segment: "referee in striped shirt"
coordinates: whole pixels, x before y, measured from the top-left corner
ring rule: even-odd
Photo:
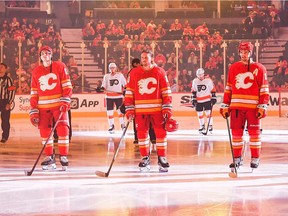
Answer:
[[[10,131],[10,116],[12,105],[14,101],[15,93],[15,87],[11,78],[7,75],[6,70],[7,72],[7,65],[4,63],[0,63],[0,106],[1,118],[2,122],[1,124],[2,132],[2,136],[1,143],[5,143],[8,140]]]

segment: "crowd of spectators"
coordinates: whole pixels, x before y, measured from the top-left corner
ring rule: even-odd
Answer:
[[[98,1],[96,7],[101,8],[151,8],[151,1],[128,1],[122,0],[120,1]]]
[[[196,25],[189,19],[183,20],[175,19],[172,23],[168,23],[166,19],[158,20],[153,19],[146,21],[139,18],[136,22],[132,19],[128,20],[119,19],[116,23],[113,19],[106,23],[98,19],[96,23],[91,19],[83,29],[83,38],[90,49],[99,65],[103,67],[104,51],[103,44],[108,45],[108,52],[109,62],[116,62],[119,68],[126,77],[129,69],[128,64],[128,46],[131,45],[131,58],[140,56],[141,50],[148,48],[155,51],[155,63],[166,70],[171,87],[180,92],[190,92],[191,88],[191,82],[195,76],[195,71],[200,67],[200,60],[202,60],[202,66],[214,82],[218,91],[223,91],[223,72],[224,68],[223,61],[223,55],[221,45],[224,37],[232,31],[237,31],[240,29],[216,29],[211,24],[203,22],[202,24]],[[61,36],[55,25],[46,25],[39,23],[38,19],[31,20],[24,18],[19,22],[15,16],[12,20],[4,19],[0,27],[2,40],[4,40],[4,59],[10,67],[10,73],[18,87],[19,75],[21,75],[21,93],[29,93],[29,87],[31,72],[38,63],[38,58],[37,51],[39,42],[43,45],[47,45],[53,48],[53,56],[54,60],[59,60],[60,56],[59,44],[61,40]],[[279,12],[273,6],[268,10],[264,5],[263,9],[250,11],[242,24],[238,25],[244,33],[254,39],[264,35],[268,37],[277,37],[277,34],[272,33],[276,18]],[[79,74],[76,61],[64,46],[62,60],[69,68],[73,81],[81,86],[80,82],[82,78]],[[149,7],[142,2],[132,1],[103,1],[103,7],[110,7],[114,4],[116,8],[137,7]],[[229,40],[228,44],[226,64],[225,69],[228,70],[230,65],[238,60],[237,44]],[[195,1],[181,1],[181,7],[199,7],[203,6],[199,2],[195,6]],[[275,77],[273,80],[276,84],[286,79],[281,79],[280,72],[275,72]],[[285,60],[279,62],[279,67],[276,71],[282,71],[285,75]],[[18,46],[19,41],[22,42],[21,52],[23,54],[19,57]],[[6,1],[6,4],[17,7],[12,1]],[[178,76],[177,78],[176,66],[178,64]],[[38,1],[23,1],[33,3]],[[89,83],[85,82],[85,86],[89,86]],[[77,88],[79,92],[82,90]]]
[[[8,66],[8,71],[15,83],[18,93],[29,94],[30,92],[30,88],[31,74],[33,70],[39,63],[38,49],[40,44],[50,46],[53,50],[53,60],[60,60],[60,50],[59,46],[62,39],[61,35],[56,26],[52,24],[50,25],[46,25],[40,22],[38,18],[32,19],[23,18],[19,21],[15,16],[11,19],[3,19],[0,25],[0,31],[1,39],[4,43],[3,50],[3,60]],[[74,59],[69,53],[68,49],[64,46],[62,50],[62,60],[68,67],[71,73],[78,73],[78,69]],[[21,52],[19,56],[19,42],[21,45]]]
[[[40,8],[40,1],[38,0],[39,1],[28,0],[30,1],[18,0],[16,1],[5,1],[5,6],[10,7],[17,7],[32,8]]]
[[[250,11],[239,25],[232,25],[222,28],[217,28],[204,22],[196,26],[191,19],[180,20],[176,18],[172,23],[168,23],[166,19],[160,20],[153,19],[146,21],[140,18],[136,20],[132,19],[126,20],[119,19],[115,21],[112,19],[105,23],[101,19],[97,20],[90,19],[82,31],[84,40],[86,40],[86,44],[91,50],[99,64],[103,63],[104,55],[104,43],[108,46],[109,61],[115,61],[125,76],[128,71],[128,45],[131,45],[131,57],[139,57],[141,52],[145,48],[155,50],[155,62],[166,70],[170,84],[174,85],[177,80],[179,86],[178,91],[190,91],[191,80],[195,77],[195,72],[200,64],[200,52],[202,56],[203,67],[213,80],[218,89],[223,89],[223,57],[221,45],[224,39],[227,39],[227,35],[235,34],[241,39],[252,39],[250,40],[272,37],[277,37],[273,30],[279,26],[279,22],[274,18],[279,12],[273,7],[263,7],[263,9]],[[228,50],[226,61],[230,64],[229,62],[238,60],[237,46],[232,44]],[[178,61],[179,69],[178,77],[176,77],[176,51],[178,51]],[[183,70],[187,70],[188,78],[182,79]],[[179,50],[176,50],[175,43],[175,39],[178,43]],[[182,1],[182,5],[189,4],[192,2]],[[200,43],[202,46],[202,50],[200,50]]]

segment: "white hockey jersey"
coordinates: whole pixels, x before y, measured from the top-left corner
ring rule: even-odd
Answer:
[[[212,79],[207,77],[202,80],[198,79],[200,78],[195,78],[192,82],[192,86],[191,91],[193,96],[193,92],[196,92],[196,95],[197,103],[201,103],[206,102],[211,100],[212,94],[213,92],[217,92],[216,91],[213,81],[211,80]]]
[[[102,87],[104,87],[106,91],[106,98],[123,98],[123,90],[126,85],[126,80],[122,73],[118,72],[113,75],[111,73],[104,75],[104,76],[101,88]]]

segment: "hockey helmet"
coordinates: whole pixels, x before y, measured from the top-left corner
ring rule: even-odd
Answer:
[[[112,68],[117,68],[117,65],[113,62],[111,63],[110,63],[108,67],[109,71],[110,73]]]
[[[40,57],[41,56],[41,52],[45,50],[51,53],[52,55],[52,48],[48,46],[43,46],[39,49],[38,53]]]
[[[239,54],[241,50],[246,50],[250,52],[252,55],[253,48],[253,44],[250,42],[241,42],[239,45],[238,50]]]
[[[169,119],[167,119],[165,123],[165,130],[168,132],[174,132],[178,130],[178,125],[179,125],[177,121],[171,118]]]
[[[198,70],[197,68],[196,75],[199,79],[200,78],[203,77],[205,72],[203,68],[199,68]]]

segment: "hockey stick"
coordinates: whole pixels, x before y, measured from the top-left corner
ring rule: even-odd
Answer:
[[[226,119],[227,127],[229,138],[229,142],[232,155],[233,163],[235,167],[235,172],[231,172],[229,173],[229,177],[233,178],[237,178],[238,177],[237,170],[235,162],[234,153],[232,144],[232,140],[231,135],[229,121],[228,117],[226,114]]]
[[[112,167],[117,156],[120,148],[121,143],[124,138],[130,122],[130,121],[129,119],[124,130],[120,139],[119,144],[115,152],[112,160],[108,170],[106,173],[101,171],[96,171],[95,174],[100,177],[108,177]]]
[[[31,176],[34,171],[35,168],[45,148],[48,142],[52,136],[52,135],[56,128],[58,124],[61,120],[60,120],[63,114],[63,112],[60,112],[60,113],[59,117],[54,126],[50,132],[47,139],[44,144],[38,156],[38,157],[35,162],[31,170],[30,171],[24,170],[26,176]]]
[[[203,133],[202,131],[203,136],[204,135],[207,135],[209,128],[210,121],[212,116],[213,104],[211,107],[210,115],[208,121],[206,132]]]

